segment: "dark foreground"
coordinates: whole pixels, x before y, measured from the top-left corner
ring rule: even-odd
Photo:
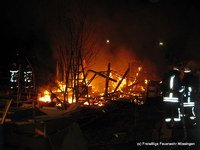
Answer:
[[[65,150],[63,149],[72,150],[121,150],[144,149],[191,149],[196,150],[200,149],[200,130],[198,120],[199,120],[197,116],[197,125],[193,126],[186,119],[186,129],[184,130],[181,124],[173,128],[167,128],[163,120],[164,113],[162,104],[160,99],[150,99],[146,105],[136,105],[127,101],[113,102],[108,103],[106,106],[98,109],[94,108],[83,108],[68,115],[60,117],[57,117],[38,119],[32,123],[30,118],[30,123],[23,123],[18,120],[22,114],[15,116],[16,122],[18,121],[18,124],[9,123],[1,126],[1,130],[4,136],[1,136],[1,145],[0,149],[15,150]],[[28,114],[27,110],[26,114]]]
[[[120,108],[106,115],[101,119],[98,120],[94,123],[84,128],[84,133],[89,143],[89,150],[121,150],[144,149],[192,149],[196,150],[200,149],[199,127],[191,125],[186,119],[186,131],[182,127],[182,123],[177,125],[173,128],[167,128],[163,120],[164,113],[162,104],[160,99],[152,99],[154,100],[146,105],[137,106],[139,105],[120,103]]]

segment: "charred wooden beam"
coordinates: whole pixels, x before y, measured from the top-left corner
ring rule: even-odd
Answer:
[[[91,77],[89,81],[88,79],[87,86],[89,86],[89,84],[93,81],[96,76],[96,75],[95,73],[92,77],[92,79]]]
[[[9,110],[12,102],[14,100],[9,100],[6,105],[4,114],[3,115],[1,122],[1,125],[5,124],[4,123]]]
[[[89,70],[86,72],[92,72],[96,74],[97,74],[102,77],[107,78],[107,76],[99,72],[97,72],[93,70]],[[114,82],[116,82],[118,81],[109,77],[108,79]]]
[[[91,78],[87,83],[87,84],[82,90],[79,94],[78,98],[80,98],[82,95],[87,89],[87,88],[94,79],[95,78],[97,74],[94,74]]]
[[[130,69],[128,68],[124,74],[122,78],[117,85],[113,93],[115,93],[121,84],[123,80],[124,80]]]

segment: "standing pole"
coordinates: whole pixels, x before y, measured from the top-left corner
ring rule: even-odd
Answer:
[[[109,83],[110,69],[110,64],[109,62],[108,67],[107,74],[105,87],[105,91],[104,95],[105,99],[107,99],[108,93],[108,87]]]

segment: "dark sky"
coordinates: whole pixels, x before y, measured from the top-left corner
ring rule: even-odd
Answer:
[[[63,31],[63,27],[59,20],[60,14],[71,12],[74,7],[78,8],[83,5],[87,4],[87,14],[91,23],[95,26],[99,44],[109,38],[112,43],[112,48],[110,48],[111,53],[115,53],[118,47],[126,47],[139,59],[148,59],[155,64],[161,64],[157,66],[162,69],[162,65],[185,60],[200,60],[199,50],[200,44],[200,12],[200,7],[197,0],[120,0],[116,1],[110,0],[86,0],[81,2],[73,0],[71,4],[70,1],[58,0],[36,0],[32,1],[28,0],[20,0],[16,1],[13,0],[4,2],[3,7],[3,11],[1,31],[2,48],[5,53],[1,55],[1,64],[6,64],[11,58],[15,58],[17,51],[22,55],[26,55],[30,60],[41,64],[38,66],[49,69],[51,68],[52,50],[56,43],[54,42],[59,40]],[[164,47],[159,47],[158,45],[159,41],[164,42]],[[10,58],[11,53],[14,56]]]

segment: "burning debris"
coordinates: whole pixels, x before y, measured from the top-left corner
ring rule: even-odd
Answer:
[[[110,69],[110,63],[107,71],[103,71],[97,72],[93,70],[87,70],[85,77],[85,86],[82,82],[78,82],[76,86],[72,83],[72,87],[67,86],[67,85],[60,81],[57,80],[56,87],[49,87],[49,90],[43,90],[39,96],[38,100],[40,104],[54,104],[54,106],[61,107],[64,105],[69,105],[73,103],[81,102],[83,105],[98,106],[102,106],[109,100],[118,100],[127,99],[138,104],[143,104],[145,99],[148,80],[142,76],[142,68],[140,65],[134,73],[136,75],[130,75],[130,68],[127,69],[124,74],[121,74],[116,71]],[[99,90],[98,83],[100,80],[105,85],[103,89]],[[75,97],[74,91],[75,93],[76,91],[78,96]],[[81,76],[78,77],[81,78]],[[74,83],[74,81],[71,82]]]

